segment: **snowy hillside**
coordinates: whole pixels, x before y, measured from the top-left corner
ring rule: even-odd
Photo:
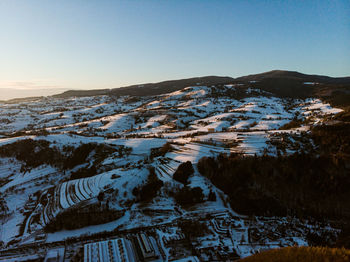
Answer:
[[[242,256],[246,256],[264,248],[298,244],[308,245],[304,232],[316,231],[307,221],[292,221],[296,226],[287,234],[278,234],[278,230],[286,225],[289,218],[280,219],[260,217],[251,222],[248,217],[238,214],[231,208],[226,195],[198,172],[196,165],[202,157],[217,156],[221,154],[240,153],[247,155],[271,155],[290,154],[299,150],[291,145],[282,150],[276,142],[286,139],[297,141],[313,126],[320,124],[333,115],[342,111],[316,98],[298,99],[275,97],[267,92],[247,86],[243,88],[236,84],[213,86],[191,86],[175,92],[153,96],[99,96],[72,98],[59,98],[47,97],[28,102],[0,103],[0,147],[4,148],[0,164],[0,196],[4,207],[1,216],[0,241],[4,248],[36,242],[43,233],[47,243],[104,232],[167,224],[170,230],[177,230],[176,220],[194,217],[209,217],[208,226],[210,233],[198,239],[198,248],[220,245],[225,246]],[[175,196],[183,187],[191,189],[200,188],[202,202],[195,204],[189,208],[179,205]],[[59,218],[63,221],[72,214],[82,216],[93,211],[97,220],[100,213],[109,214],[101,220],[80,226],[71,225],[67,228],[58,223]],[[193,164],[194,170],[185,186],[173,177],[180,164],[188,161]],[[143,201],[143,191],[146,185],[155,183],[162,185],[151,200]],[[263,230],[268,231],[271,237],[258,244],[251,244],[251,229],[258,236]],[[157,228],[157,233],[162,240],[174,237],[170,234]],[[32,149],[24,147],[28,140],[34,141]],[[338,233],[336,229],[325,226],[322,230]],[[39,156],[46,154],[51,160],[39,160]],[[11,145],[15,148],[17,153],[8,152]],[[172,253],[167,253],[165,257],[170,258]],[[82,148],[85,143],[88,149]]]

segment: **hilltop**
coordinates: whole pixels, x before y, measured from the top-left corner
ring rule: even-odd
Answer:
[[[318,75],[308,75],[293,71],[274,70],[268,72],[239,77],[237,78],[214,76],[197,77],[193,78],[176,80],[165,81],[157,83],[151,83],[135,85],[111,89],[85,90],[72,90],[52,96],[58,98],[78,97],[87,96],[105,95],[114,96],[146,96],[159,95],[180,90],[188,86],[221,86],[227,84],[239,84],[238,88],[249,86],[266,91],[276,96],[283,97],[298,98],[317,97],[329,102],[335,106],[350,106],[350,77],[333,77]]]
[[[108,95],[121,96],[126,95],[141,96],[158,95],[175,91],[180,90],[186,87],[191,86],[207,86],[221,84],[227,84],[233,82],[234,79],[230,77],[210,76],[206,76],[204,77],[197,77],[185,79],[177,80],[173,80],[165,81],[157,83],[150,83],[134,85],[123,87],[111,89],[97,90],[73,90],[67,91],[61,94],[53,96],[56,97],[63,98],[75,96],[85,96],[104,95]]]

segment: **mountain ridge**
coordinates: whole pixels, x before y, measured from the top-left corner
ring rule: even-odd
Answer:
[[[280,96],[296,96],[305,97],[314,95],[321,97],[333,96],[333,93],[340,93],[341,97],[344,93],[347,97],[350,93],[350,77],[333,77],[322,75],[314,75],[304,74],[296,71],[278,70],[274,70],[256,74],[252,74],[235,78],[227,76],[212,76],[195,77],[182,79],[161,81],[161,82],[138,84],[108,89],[74,90],[68,90],[51,96],[55,98],[67,98],[72,97],[95,96],[101,95],[120,96],[128,95],[133,96],[145,96],[158,95],[167,93],[177,91],[189,86],[210,86],[214,85],[218,86],[226,84],[240,84],[247,85],[273,93]],[[6,101],[9,102],[16,102],[19,98],[14,98]],[[33,98],[32,96],[19,99],[22,101]],[[309,84],[304,84],[309,82]]]
[[[159,82],[133,85],[110,89],[79,90],[69,90],[53,97],[64,98],[74,96],[108,95],[132,95],[136,96],[155,95],[176,91],[188,86],[205,85],[217,85],[255,81],[292,81],[299,85],[305,82],[312,82],[320,84],[343,85],[350,85],[350,77],[333,77],[321,75],[310,75],[301,73],[296,71],[276,70],[234,78],[227,76],[206,76],[175,80],[170,80]]]
[[[260,81],[264,79],[271,78],[284,78],[298,80],[308,82],[306,81],[315,82],[329,83],[336,84],[343,84],[350,83],[350,77],[332,77],[324,75],[310,74],[306,74],[295,71],[279,70],[273,70],[265,72],[256,74],[254,74],[248,75],[236,78],[235,80],[238,81],[244,81],[248,80],[253,81]]]
[[[137,96],[152,95],[157,95],[170,92],[176,91],[191,85],[204,85],[223,84],[227,84],[235,80],[231,77],[213,76],[205,76],[203,77],[197,77],[175,80],[168,80],[160,82],[139,84],[133,85],[110,89],[79,90],[69,90],[60,94],[53,96],[56,97],[63,98],[73,96],[83,96],[91,94],[101,95],[99,94],[112,95],[133,95]]]

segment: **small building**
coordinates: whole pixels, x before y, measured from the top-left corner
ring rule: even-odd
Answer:
[[[158,256],[155,250],[155,248],[149,238],[143,233],[139,234],[138,234],[136,238],[137,245],[144,261],[148,261],[153,260],[158,258]]]
[[[208,128],[208,132],[213,133],[211,132],[215,132],[215,128]]]

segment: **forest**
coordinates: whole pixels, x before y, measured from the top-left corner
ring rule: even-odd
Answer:
[[[83,209],[72,208],[72,209],[59,213],[53,221],[46,225],[45,230],[47,232],[54,232],[62,230],[69,230],[81,228],[86,227],[92,225],[96,225],[106,223],[115,220],[119,218],[123,215],[123,211],[107,210],[95,205],[92,205],[88,208],[86,207]]]
[[[0,146],[0,157],[13,157],[22,162],[21,172],[27,172],[34,168],[44,165],[50,165],[60,170],[70,170],[77,166],[91,162],[89,166],[85,166],[73,172],[72,173],[70,179],[75,179],[93,176],[93,175],[97,174],[97,170],[101,165],[104,159],[114,154],[120,158],[131,153],[131,148],[123,146],[113,147],[107,144],[89,143],[81,144],[77,147],[69,146],[57,147],[54,143],[44,140],[23,139],[10,144]]]
[[[350,139],[350,124],[342,122],[335,125],[324,125],[313,128],[310,135],[315,143],[315,151],[307,154],[300,152],[290,155],[271,156],[267,155],[257,156],[245,156],[240,154],[222,155],[215,157],[204,157],[198,163],[198,169],[201,174],[210,179],[213,184],[226,193],[229,197],[232,208],[238,212],[249,215],[263,215],[276,216],[294,215],[300,217],[306,217],[342,219],[350,220],[350,205],[349,201],[350,195],[350,148],[349,143]]]

